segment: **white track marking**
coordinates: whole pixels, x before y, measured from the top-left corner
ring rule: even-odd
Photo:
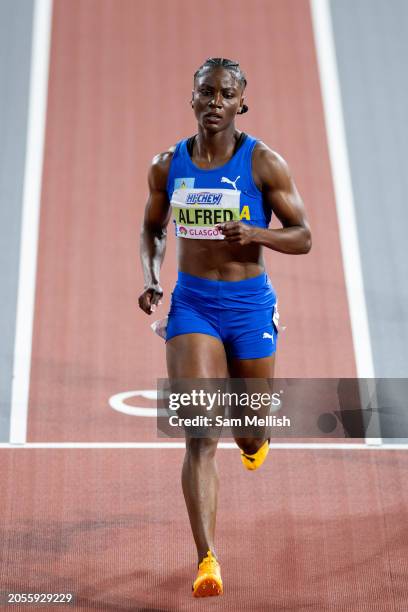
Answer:
[[[111,408],[119,412],[133,416],[157,417],[157,410],[156,406],[150,408],[148,407],[139,407],[126,404],[126,400],[135,397],[141,397],[153,400],[157,400],[157,390],[133,390],[135,391],[122,392],[111,396],[108,401]]]
[[[42,181],[43,157],[47,101],[52,5],[52,0],[36,0],[34,7],[27,132],[26,155],[24,181],[18,290],[11,404],[10,427],[10,442],[24,443],[26,439],[30,376],[36,276],[38,232]]]
[[[349,305],[358,377],[363,378],[374,378],[374,369],[365,299],[353,195],[347,149],[343,115],[329,5],[328,0],[311,0],[311,6],[325,117],[326,126],[339,225],[342,254]]]
[[[335,49],[330,11],[329,0],[310,0],[311,11],[320,77],[327,136],[335,194],[341,246],[351,323],[358,378],[375,378],[374,368],[365,297],[352,185],[348,156]],[[366,438],[367,444],[381,444],[381,438]]]
[[[20,444],[0,443],[0,450],[3,449],[185,449],[185,442],[105,442],[85,443],[61,442],[59,443],[47,442],[41,443],[32,443]],[[269,447],[273,450],[283,450],[287,449],[296,450],[377,450],[381,451],[388,450],[408,450],[408,444],[384,444],[377,446],[368,446],[367,444],[355,443],[279,443],[272,443]],[[235,443],[231,443],[221,442],[217,447],[221,449],[234,449],[236,452],[238,449]]]

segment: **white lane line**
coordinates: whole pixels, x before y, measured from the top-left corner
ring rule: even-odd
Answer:
[[[10,442],[25,443],[26,437],[32,343],[33,320],[34,314],[38,234],[42,179],[43,157],[47,101],[52,5],[52,0],[36,0],[34,8],[30,79],[25,169],[23,199],[18,291],[16,321],[10,423]]]
[[[343,264],[350,312],[354,347],[357,365],[357,374],[359,378],[374,378],[374,369],[365,298],[354,203],[349,163],[348,158],[343,113],[329,5],[328,0],[311,0],[311,9],[321,86],[327,135],[339,225]]]
[[[44,443],[32,443],[20,444],[0,443],[0,449],[15,449],[19,450],[24,449],[185,449],[184,442],[118,442],[72,443],[68,442],[64,443],[42,442]],[[408,450],[408,443],[392,444],[382,444],[378,446],[369,446],[363,443],[287,443],[271,443],[270,448],[274,450],[290,449],[295,450],[384,450]],[[227,443],[221,442],[217,447],[221,449],[234,449],[236,452],[238,449],[235,443]]]
[[[344,121],[330,9],[329,0],[310,0],[311,11],[316,50],[317,54],[328,144],[334,187],[343,263],[351,322],[354,351],[356,360],[357,374],[358,378],[371,378],[375,376],[364,288],[352,185],[348,155]],[[366,438],[368,444],[381,444],[381,438]]]

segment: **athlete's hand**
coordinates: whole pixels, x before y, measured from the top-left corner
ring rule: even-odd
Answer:
[[[216,225],[217,229],[221,230],[222,234],[224,235],[227,242],[236,243],[242,245],[246,245],[252,242],[254,233],[254,228],[240,221],[230,221],[223,223]]]
[[[156,307],[162,303],[163,290],[159,284],[148,286],[140,296],[138,300],[140,308],[149,315],[153,313],[156,309]]]

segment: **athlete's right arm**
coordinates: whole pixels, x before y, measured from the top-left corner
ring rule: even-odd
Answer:
[[[166,187],[169,169],[174,150],[174,146],[166,152],[158,155],[153,159],[148,175],[149,195],[145,211],[141,233],[140,248],[140,253],[144,277],[144,290],[139,299],[139,306],[146,314],[151,314],[161,302],[161,298],[163,294],[159,278],[161,265],[165,254],[167,234],[166,228],[170,219],[171,209]]]

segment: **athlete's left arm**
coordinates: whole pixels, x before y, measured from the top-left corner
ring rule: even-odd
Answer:
[[[297,189],[287,164],[282,157],[261,143],[254,150],[252,167],[254,181],[262,192],[264,203],[269,205],[282,224],[282,228],[276,229],[268,229],[256,227],[240,222],[232,222],[224,224],[225,228],[223,232],[227,241],[243,244],[256,243],[280,252],[290,254],[304,254],[310,251],[312,242],[310,228],[306,216],[302,199]]]

